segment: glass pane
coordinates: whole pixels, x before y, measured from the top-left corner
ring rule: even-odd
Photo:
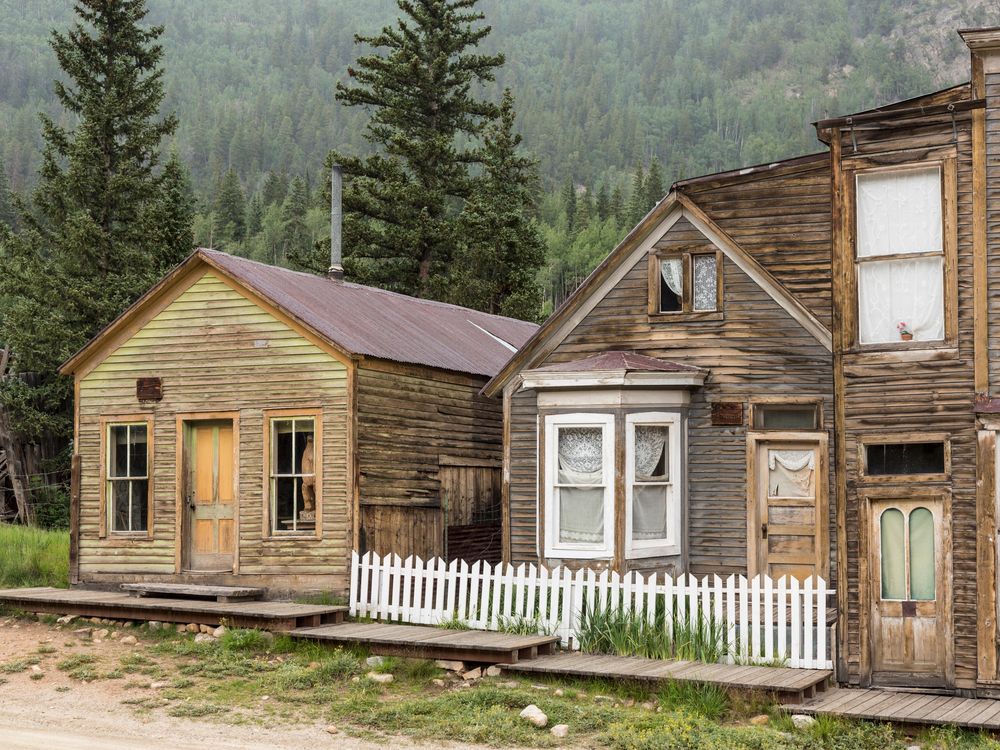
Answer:
[[[292,420],[274,420],[273,425],[273,435],[275,464],[272,468],[273,474],[288,475],[293,473],[294,462],[293,451],[294,436]]]
[[[558,484],[599,485],[604,483],[603,472],[603,431],[601,427],[563,427],[558,429]]]
[[[926,169],[860,174],[857,179],[857,253],[860,258],[902,253],[937,252],[942,249],[942,207],[940,171],[937,166]]]
[[[693,306],[694,310],[705,311],[712,311],[717,309],[717,278],[716,255],[698,255],[693,258],[694,269],[693,274],[694,280],[693,291],[694,295]]]
[[[295,419],[295,474],[313,473],[314,467],[313,441],[314,435],[313,420]]]
[[[663,485],[640,485],[633,485],[632,528],[633,540],[652,540],[665,539],[667,535],[667,499],[670,488]]]
[[[755,420],[755,427],[759,429],[769,429],[810,430],[817,429],[817,409],[812,406],[797,407],[793,406],[756,406],[754,410]]]
[[[660,312],[666,312],[681,311],[683,306],[683,260],[679,258],[671,258],[660,261]]]
[[[148,480],[144,479],[138,480],[131,480],[131,497],[132,515],[130,531],[147,531],[148,495]],[[123,485],[127,483],[122,482]]]
[[[296,530],[295,520],[296,516],[296,501],[299,480],[292,477],[280,477],[272,480],[272,492],[274,507],[274,517],[273,522],[275,531],[292,531]]]
[[[634,469],[636,481],[665,481],[669,480],[668,451],[668,442],[669,428],[661,425],[636,425],[634,429]]]
[[[108,448],[109,452],[109,477],[128,477],[128,425],[115,425],[110,427]]]
[[[147,429],[146,425],[132,425],[130,428],[130,471],[129,476],[136,477],[142,477],[147,476]]]
[[[559,514],[559,543],[602,545],[604,541],[604,488],[570,488],[558,488]]]
[[[768,495],[772,498],[810,498],[815,496],[815,452],[811,450],[768,450]]]
[[[890,260],[858,264],[858,308],[860,341],[864,344],[901,342],[906,340],[923,341],[940,341],[944,337],[943,263],[941,257]]]
[[[900,600],[906,599],[905,567],[904,558],[904,520],[902,512],[894,507],[883,511],[880,519],[881,571],[881,599]]]
[[[917,474],[940,474],[945,472],[944,446],[942,442],[928,443],[874,444],[866,446],[866,455],[867,473],[871,476]]]
[[[910,598],[916,600],[934,600],[936,596],[935,574],[936,568],[934,542],[934,520],[930,509],[921,507],[913,510],[909,517],[910,547]]]
[[[111,481],[109,485],[111,496],[110,503],[111,507],[112,523],[111,527],[112,531],[126,532],[130,530],[129,525],[129,511],[130,507],[129,490],[129,481]]]

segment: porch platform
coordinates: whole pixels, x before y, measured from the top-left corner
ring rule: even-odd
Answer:
[[[178,583],[128,583],[119,585],[122,590],[134,597],[155,596],[166,596],[175,598],[196,599],[214,599],[219,602],[234,602],[260,599],[267,590],[261,588],[240,586],[194,585]]]
[[[542,654],[554,654],[559,638],[555,636],[523,636],[476,630],[450,630],[436,627],[371,623],[347,623],[317,627],[298,628],[289,634],[294,638],[366,646],[376,655],[453,660],[484,664],[514,664],[533,659]]]
[[[872,689],[837,688],[802,705],[786,706],[786,712],[813,715],[827,715],[853,719],[859,719],[908,725],[953,725],[971,729],[1000,730],[1000,700],[988,699],[971,699],[931,694]]]
[[[159,597],[137,598],[125,593],[80,589],[60,589],[44,587],[0,590],[0,604],[32,612],[125,620],[204,624],[216,626],[224,623],[232,627],[257,628],[278,631],[290,631],[300,627],[342,622],[348,608],[344,606],[322,606],[273,601],[221,602]]]
[[[830,670],[802,669],[716,664],[678,660],[666,660],[577,653],[566,653],[550,656],[544,656],[523,664],[519,663],[503,667],[504,671],[534,674],[658,682],[674,681],[716,685],[721,687],[774,694],[787,703],[797,703],[814,697],[817,693],[826,691],[832,674]]]

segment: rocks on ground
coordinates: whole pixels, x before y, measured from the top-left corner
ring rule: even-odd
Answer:
[[[435,666],[446,671],[461,673],[467,672],[465,662],[450,660],[435,660]]]
[[[369,672],[366,676],[370,680],[379,684],[387,684],[393,682],[394,678],[392,674],[386,673]]]
[[[808,715],[797,714],[791,716],[792,723],[797,730],[804,730],[809,728],[816,724],[816,719]]]
[[[551,728],[550,733],[555,737],[560,738],[564,738],[568,736],[569,730],[569,726],[565,724],[557,724]]]
[[[194,638],[195,643],[210,643],[215,642],[216,639],[209,633],[198,633]]]
[[[481,668],[476,668],[466,672],[462,676],[464,680],[472,681],[482,678],[482,672]]]
[[[486,677],[497,677],[501,675],[502,671],[500,667],[495,665],[487,667],[484,673]]]
[[[371,656],[366,659],[366,663],[369,668],[375,669],[381,667],[385,662],[384,657],[380,656]]]
[[[522,710],[519,717],[539,728],[544,728],[548,722],[548,718],[546,714],[534,704],[530,704]]]
[[[120,644],[128,646],[137,645],[138,641],[136,637],[131,635],[126,635],[120,639]]]
[[[766,714],[760,714],[752,717],[749,721],[750,724],[754,726],[762,726],[768,724],[771,718]]]

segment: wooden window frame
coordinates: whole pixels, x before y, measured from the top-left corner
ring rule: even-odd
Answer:
[[[682,467],[681,440],[684,427],[681,412],[671,412],[657,411],[653,412],[630,412],[625,414],[625,465],[624,469],[625,483],[625,557],[630,560],[652,557],[676,556],[681,554],[683,534],[682,523],[682,500],[684,493],[684,473]],[[633,488],[636,482],[633,455],[635,443],[635,428],[642,425],[668,426],[668,484],[671,490],[667,507],[668,534],[667,539],[634,541],[632,531]]]
[[[957,154],[954,148],[936,150],[900,163],[885,163],[876,157],[846,159],[843,167],[845,200],[848,218],[846,229],[850,259],[844,281],[847,295],[844,320],[845,330],[849,339],[847,348],[850,353],[876,352],[885,353],[906,353],[915,350],[956,349],[958,332],[957,252],[958,240],[957,193]],[[942,250],[940,255],[933,253],[901,254],[859,260],[857,250],[857,181],[859,176],[880,172],[897,172],[928,169],[937,166],[941,173]],[[929,258],[942,257],[944,334],[943,340],[927,341],[900,341],[865,344],[860,342],[858,273],[860,264],[893,258],[905,259],[910,257]]]
[[[100,423],[101,436],[100,441],[100,538],[128,540],[152,539],[154,535],[154,492],[155,464],[154,419],[152,415],[147,413],[101,416]],[[147,430],[147,528],[142,531],[115,531],[112,527],[110,508],[111,499],[108,491],[110,480],[108,463],[110,459],[109,441],[110,427],[125,425],[145,425]]]
[[[662,321],[691,320],[722,320],[724,295],[723,282],[724,275],[723,270],[724,254],[719,250],[707,250],[700,247],[680,247],[656,251],[649,254],[648,267],[648,314],[650,318]],[[694,257],[713,254],[716,260],[717,294],[715,310],[697,311],[693,309],[693,281]],[[661,285],[660,266],[662,261],[679,257],[683,261],[684,285],[682,299],[682,309],[678,311],[661,311],[660,306],[660,291]]]
[[[312,406],[300,408],[263,409],[263,480],[262,484],[263,510],[263,538],[271,540],[298,539],[321,539],[323,523],[323,450],[322,419],[323,411],[321,407]],[[275,531],[273,527],[273,514],[271,508],[271,468],[272,422],[290,419],[312,419],[314,423],[314,466],[316,502],[315,508],[316,518],[315,530],[310,531]]]
[[[949,481],[952,473],[951,446],[950,433],[880,433],[861,436],[858,440],[858,476],[860,481],[866,484],[885,484],[939,482]],[[920,443],[938,443],[944,443],[944,472],[940,473],[873,475],[868,474],[867,459],[867,449],[869,445]]]
[[[788,397],[750,397],[749,402],[749,411],[748,430],[753,432],[766,433],[789,432],[809,432],[824,431],[823,398],[790,396]],[[769,408],[780,408],[783,407],[798,408],[811,407],[815,409],[816,425],[812,430],[781,428],[770,428],[758,427],[756,423],[758,411]]]
[[[543,441],[544,459],[543,475],[544,525],[543,553],[545,558],[593,560],[613,560],[615,556],[616,540],[617,473],[616,468],[616,415],[610,412],[572,412],[543,415],[542,420],[544,427]],[[562,543],[558,541],[558,517],[555,500],[555,472],[558,465],[557,456],[558,447],[556,438],[559,427],[598,427],[602,429],[605,480],[604,503],[604,544],[600,546]]]

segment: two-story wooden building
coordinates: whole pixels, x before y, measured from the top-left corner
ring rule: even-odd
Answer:
[[[971,81],[933,94],[816,124],[819,140],[829,148],[813,155],[679,182],[485,388],[485,394],[503,394],[506,429],[504,483],[505,558],[512,561],[711,573],[824,575],[838,591],[838,676],[842,682],[1000,694],[997,660],[997,433],[1000,425],[1000,328],[1000,28],[960,32],[971,50]]]

